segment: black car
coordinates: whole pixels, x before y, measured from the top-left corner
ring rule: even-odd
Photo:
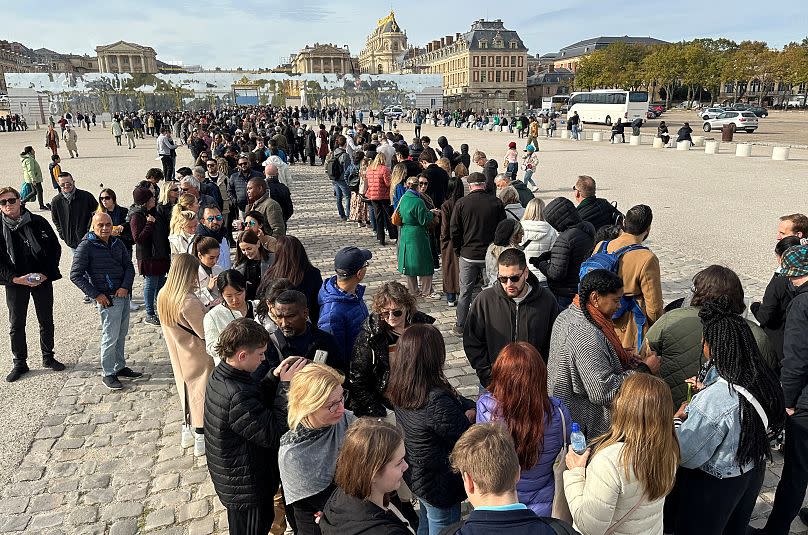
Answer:
[[[753,113],[758,117],[767,117],[768,115],[768,110],[762,107],[756,106],[748,109],[747,111],[749,111]]]

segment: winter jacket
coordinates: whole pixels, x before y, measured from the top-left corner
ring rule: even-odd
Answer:
[[[526,208],[529,201],[536,197],[534,194],[525,184],[525,183],[520,180],[516,180],[511,183],[511,185],[517,192],[519,196],[519,200],[522,207]]]
[[[168,272],[171,252],[170,245],[168,239],[169,223],[162,210],[152,210],[148,212],[142,206],[132,205],[129,210],[129,221],[133,238],[135,242],[136,256],[138,263],[138,272],[145,276],[164,275]],[[154,223],[146,220],[147,215],[152,215],[155,219]]]
[[[433,223],[435,216],[426,206],[427,198],[412,190],[408,190],[402,197],[396,208],[401,216],[402,224],[399,230],[398,249],[398,271],[406,276],[432,276],[434,272],[429,225]]]
[[[565,442],[569,443],[569,437],[571,430],[572,419],[568,410],[561,400],[550,396],[551,413],[545,418],[543,439],[537,462],[533,467],[521,471],[520,479],[517,483],[517,491],[519,502],[524,504],[538,516],[551,516],[555,487],[553,467],[554,462]],[[490,392],[486,392],[477,400],[477,423],[501,420],[501,416],[496,415],[497,403]],[[564,425],[562,425],[562,411],[564,416]]]
[[[273,199],[269,197],[269,194],[265,192],[259,199],[247,206],[246,211],[256,211],[260,213],[264,216],[266,222],[263,230],[264,234],[277,238],[286,234],[286,226],[283,211],[279,203]]]
[[[291,338],[285,336],[279,328],[270,334],[270,342],[278,356],[278,363],[291,356],[301,356],[313,361],[318,351],[326,352],[325,364],[337,370],[345,376],[347,376],[348,367],[347,360],[343,355],[333,335],[307,323],[306,331],[301,335]]]
[[[783,347],[784,357],[781,373],[781,383],[783,387],[786,408],[793,408],[808,409],[808,282],[797,288],[793,301],[789,305],[784,334],[784,343]]]
[[[403,409],[395,406],[396,424],[403,430],[406,454],[405,458],[409,467],[403,476],[414,495],[439,508],[445,508],[462,502],[466,497],[460,475],[453,472],[449,462],[449,456],[456,442],[471,425],[464,412],[475,407],[474,402],[441,388],[436,388],[429,392],[427,404],[417,409]]]
[[[342,355],[350,355],[356,338],[368,313],[367,307],[363,300],[365,286],[358,285],[354,294],[344,293],[337,285],[335,275],[323,282],[318,297],[318,301],[320,305],[320,315],[317,326],[321,329],[332,334],[336,339]]]
[[[8,252],[8,245],[5,240],[4,234],[0,227],[0,284],[8,286],[13,285],[13,278],[36,272],[41,273],[46,276],[49,281],[54,282],[62,277],[59,268],[59,262],[61,254],[61,247],[58,239],[50,224],[41,216],[30,212],[31,221],[30,225],[34,235],[42,250],[39,257],[34,257],[21,229],[11,233],[15,261],[13,263]],[[28,210],[21,208],[21,214]],[[0,220],[0,225],[4,224]]]
[[[486,178],[486,187],[485,192],[492,194],[496,194],[496,189],[495,180],[498,173],[498,162],[494,159],[489,159],[483,167],[483,173]]]
[[[361,330],[355,341],[351,355],[349,372],[350,408],[357,417],[367,416],[384,417],[388,408],[392,408],[383,394],[387,386],[389,378],[389,357],[388,324],[380,319],[377,314],[373,313],[363,322]],[[431,324],[435,323],[435,318],[416,310],[408,324]]]
[[[506,216],[502,202],[494,196],[487,195],[485,191],[475,190],[456,201],[452,214],[450,225],[450,233],[453,247],[457,255],[464,258],[474,260],[484,260],[487,249],[494,239],[494,234],[497,226]]]
[[[230,309],[223,303],[219,303],[204,314],[203,324],[204,332],[204,341],[207,354],[214,358],[214,364],[218,365],[221,360],[221,356],[216,350],[220,335],[229,324],[235,320],[243,317],[240,311]],[[248,317],[252,317],[252,303],[248,301]],[[205,302],[201,300],[202,306],[207,308]]]
[[[111,298],[118,289],[125,289],[131,294],[135,272],[131,259],[131,254],[124,245],[123,241],[115,237],[110,237],[107,243],[100,239],[92,230],[81,242],[74,252],[70,276],[71,281],[87,296],[94,299],[103,294]]]
[[[369,200],[375,201],[382,200],[389,200],[389,190],[390,186],[391,172],[389,168],[383,165],[379,165],[372,169],[368,169],[366,172],[367,187],[366,196]]]
[[[750,309],[768,337],[778,360],[778,369],[784,357],[783,353],[784,333],[787,309],[796,291],[789,278],[775,273],[767,286],[761,303],[753,303]]]
[[[247,187],[247,182],[252,178],[265,178],[258,172],[251,169],[248,176],[242,175],[240,171],[233,172],[228,180],[228,193],[231,203],[235,204],[238,208],[240,210],[244,211],[248,202],[246,189]]]
[[[491,369],[500,351],[509,343],[517,341],[525,341],[531,343],[539,352],[543,359],[547,359],[553,325],[559,313],[557,302],[549,291],[540,285],[536,277],[529,273],[526,282],[532,288],[519,305],[507,295],[499,283],[482,291],[472,303],[464,328],[463,343],[466,356],[483,386],[488,386],[491,378]]]
[[[660,356],[661,364],[658,376],[666,381],[672,393],[675,408],[687,399],[687,387],[685,380],[698,374],[704,360],[702,338],[703,329],[701,320],[698,315],[700,308],[691,306],[673,310],[664,314],[648,331],[646,337],[650,347]],[[764,361],[775,371],[779,365],[779,361],[764,331],[752,322],[747,320]]]
[[[449,176],[445,170],[435,164],[430,164],[424,171],[425,174],[429,181],[426,192],[434,202],[436,207],[440,207],[446,199],[446,195],[448,187]]]
[[[546,251],[550,250],[558,235],[557,231],[546,221],[522,220],[521,223],[524,232],[523,241],[520,246],[523,250],[528,261],[528,266],[531,272],[535,275],[539,282],[546,283],[547,279],[545,275],[535,266],[529,262],[530,258],[536,258]]]
[[[598,451],[586,467],[577,467],[564,472],[564,490],[572,515],[574,528],[586,534],[604,533],[616,522],[627,515],[633,507],[640,503],[613,533],[617,535],[663,535],[663,513],[664,497],[649,502],[644,495],[644,487],[630,468],[628,477],[621,459],[623,443],[616,443]]]
[[[33,154],[27,153],[21,157],[21,162],[23,170],[23,178],[25,183],[36,184],[41,183],[43,180],[41,169]]]
[[[580,267],[583,261],[591,256],[594,245],[594,228],[591,223],[583,221],[572,202],[565,198],[557,198],[549,203],[544,212],[545,219],[559,234],[549,252],[544,253],[538,257],[538,269],[546,276],[549,287],[555,295],[570,298],[576,294],[578,290]]]
[[[284,221],[288,221],[294,213],[293,205],[289,188],[284,184],[276,180],[267,180],[267,190],[271,199],[275,200],[281,207]]]
[[[412,533],[402,521],[391,511],[382,509],[370,501],[347,495],[341,488],[337,488],[326,503],[319,522],[319,527],[323,535],[411,535]]]
[[[60,192],[51,200],[51,212],[52,220],[60,237],[68,247],[75,249],[90,229],[91,221],[99,202],[87,191],[76,189],[70,204]]]
[[[616,224],[623,216],[616,207],[607,200],[602,198],[593,197],[584,198],[577,207],[578,212],[582,219],[591,223],[594,227],[597,230],[604,226],[609,225]]]
[[[610,410],[612,401],[626,377],[635,372],[624,371],[618,356],[602,331],[586,319],[579,307],[573,304],[559,314],[553,329],[547,366],[548,378],[548,394],[560,398],[568,408],[574,422],[578,422],[585,436],[592,438],[605,433],[610,427]]]
[[[472,511],[464,522],[445,528],[439,535],[490,535],[494,533],[498,535],[555,535],[559,533],[578,533],[571,531],[571,526],[556,519],[538,517],[532,511],[525,509],[503,510],[478,509]],[[557,524],[564,524],[567,531],[556,531],[550,524]]]
[[[210,377],[206,391],[204,423],[207,466],[216,492],[223,505],[229,509],[244,510],[257,507],[261,503],[270,503],[278,488],[280,479],[277,461],[280,437],[286,430],[286,383],[279,384],[272,408],[262,402],[261,385],[251,377],[250,373],[234,368],[223,361],[214,370]]]

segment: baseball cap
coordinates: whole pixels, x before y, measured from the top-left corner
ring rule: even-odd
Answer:
[[[509,144],[509,148],[511,149],[515,149],[517,145],[516,144],[515,142],[510,142]]]
[[[475,184],[482,183],[486,182],[486,178],[484,174],[478,172],[474,172],[469,174],[466,181],[470,184]]]
[[[780,274],[787,277],[800,277],[808,275],[808,245],[796,245],[786,250],[782,257],[781,264],[782,268]]]
[[[334,261],[335,269],[338,274],[342,276],[350,276],[355,274],[363,268],[372,257],[371,251],[364,249],[360,249],[353,246],[342,248],[336,255]]]
[[[527,145],[524,151],[529,152],[535,152],[535,149],[533,145]]]

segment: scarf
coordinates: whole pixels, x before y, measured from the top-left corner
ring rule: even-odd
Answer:
[[[76,190],[75,188],[69,193],[67,193],[63,191],[60,192],[61,194],[65,199],[68,203],[71,203],[75,195]]]
[[[16,264],[15,252],[13,245],[11,233],[20,230],[22,231],[24,240],[30,248],[33,255],[38,258],[42,250],[41,246],[36,239],[31,224],[31,216],[30,212],[26,210],[22,210],[20,220],[9,219],[6,215],[2,215],[2,229],[4,241],[6,242],[6,249],[12,264]]]
[[[624,369],[628,369],[633,368],[633,354],[624,348],[619,338],[616,333],[614,324],[611,318],[606,318],[599,309],[590,303],[586,303],[587,310],[592,318],[604,334],[616,353]],[[579,295],[575,295],[573,304],[581,309]]]

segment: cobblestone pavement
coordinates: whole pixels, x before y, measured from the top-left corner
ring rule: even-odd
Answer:
[[[56,394],[17,469],[0,488],[0,533],[24,532],[42,534],[96,534],[123,535],[137,533],[206,534],[227,532],[226,514],[213,489],[203,457],[194,459],[191,449],[182,450],[179,445],[180,412],[169,360],[158,328],[145,324],[143,311],[133,313],[127,348],[129,366],[147,373],[143,380],[125,383],[126,389],[114,393],[102,386],[98,373],[97,332],[86,333],[89,341],[77,364],[64,373],[66,381]],[[313,261],[326,276],[331,275],[333,255],[341,246],[356,245],[368,247],[375,253],[367,276],[369,298],[380,282],[396,278],[395,245],[378,246],[368,230],[338,221],[330,185],[320,168],[294,166],[296,181],[292,191],[296,210],[288,231],[302,239]],[[477,379],[464,356],[461,340],[449,333],[456,312],[442,301],[421,301],[418,307],[437,318],[437,326],[445,335],[448,357],[446,373],[453,385],[466,395],[476,395]],[[661,259],[666,302],[687,291],[693,274],[706,263],[665,245],[661,238],[648,242]],[[783,464],[780,454],[766,472],[764,487],[755,510],[755,525],[761,524],[768,512]],[[761,297],[767,280],[741,274],[748,295]],[[792,533],[806,533],[808,529],[795,519]],[[436,276],[436,289],[440,289],[439,272]]]

